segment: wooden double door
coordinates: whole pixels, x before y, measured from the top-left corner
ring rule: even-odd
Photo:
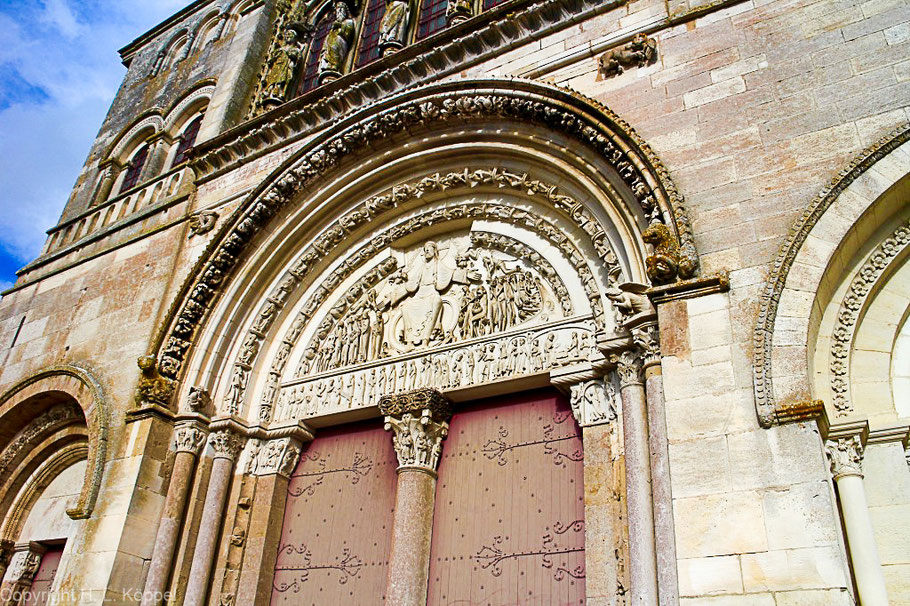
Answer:
[[[440,462],[434,517],[428,595],[429,605],[554,605],[585,604],[583,450],[580,431],[563,396],[553,390],[541,390],[457,406]],[[321,434],[310,444],[291,480],[273,594],[272,604],[383,604],[394,510],[397,463],[389,435],[378,421],[338,428]]]

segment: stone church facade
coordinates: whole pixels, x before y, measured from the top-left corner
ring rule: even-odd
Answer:
[[[904,1],[850,0],[197,0],[120,51],[127,74],[60,219],[39,255],[0,300],[0,590],[4,604],[122,604],[200,606],[311,604],[554,604],[695,606],[910,605],[910,36],[910,11]]]

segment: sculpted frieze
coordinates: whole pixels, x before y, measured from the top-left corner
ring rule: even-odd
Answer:
[[[421,389],[451,390],[548,372],[555,369],[588,361],[597,357],[594,335],[595,328],[591,321],[568,319],[525,330],[519,329],[468,341],[462,344],[445,344],[427,351],[413,352],[375,362],[362,364],[340,371],[336,370],[292,380],[282,385],[274,417],[278,420],[300,419],[369,406],[378,405],[381,397]]]

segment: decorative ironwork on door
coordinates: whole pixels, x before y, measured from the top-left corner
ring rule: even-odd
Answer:
[[[429,604],[489,605],[500,606],[516,604],[563,605],[585,603],[583,456],[581,435],[564,397],[550,389],[494,399],[455,412],[439,469],[429,588]]]
[[[396,481],[397,460],[388,435],[378,421],[322,431],[307,447],[288,485],[288,498],[273,585],[272,605],[376,604],[384,601]]]

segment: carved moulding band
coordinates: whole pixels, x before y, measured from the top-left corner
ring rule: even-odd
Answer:
[[[829,356],[829,369],[833,394],[833,403],[837,416],[844,416],[853,411],[849,381],[850,354],[860,315],[867,305],[867,301],[876,283],[892,262],[910,246],[910,226],[901,225],[877,247],[856,274],[839,308],[832,333],[832,344]]]
[[[828,209],[847,188],[877,162],[910,139],[910,124],[905,123],[877,141],[858,155],[850,164],[836,175],[831,181],[810,203],[790,229],[771,266],[770,272],[759,299],[759,315],[753,334],[753,384],[758,417],[762,427],[769,427],[781,421],[776,413],[772,374],[772,354],[775,325],[778,308],[790,271],[799,252],[812,230]]]
[[[678,235],[683,253],[694,273],[698,265],[691,228],[683,202],[666,169],[649,148],[627,124],[606,108],[575,93],[537,83],[499,80],[483,80],[466,86],[464,82],[438,84],[402,93],[343,120],[314,139],[276,172],[277,177],[258,188],[221,228],[217,237],[213,238],[177,297],[152,347],[159,353],[162,372],[174,379],[181,374],[185,355],[202,321],[209,313],[224,278],[236,269],[239,256],[245,253],[256,232],[297,194],[338,165],[343,158],[359,153],[411,128],[469,120],[486,120],[496,117],[532,122],[563,132],[591,147],[616,169],[648,215],[671,223]],[[200,159],[200,165],[216,160],[217,152]],[[165,341],[172,350],[164,353]]]
[[[465,170],[455,173],[435,174],[396,186],[388,193],[370,198],[329,226],[318,240],[306,248],[259,311],[256,322],[246,335],[239,355],[233,366],[230,391],[224,408],[228,414],[238,414],[248,387],[248,380],[266,333],[285,304],[289,294],[316,263],[337,246],[344,234],[370,221],[377,210],[392,204],[396,206],[432,192],[467,186],[496,185],[498,189],[513,188],[524,193],[535,192],[546,196],[547,201],[573,218],[579,228],[590,232],[611,280],[615,282],[622,278],[622,270],[606,239],[606,235],[587,210],[573,198],[559,194],[555,186],[529,178],[527,174],[516,174],[500,170]],[[355,252],[323,282],[303,308],[282,341],[279,357],[271,361],[269,385],[260,406],[260,420],[267,421],[276,396],[275,390],[290,353],[307,323],[339,284],[363,264],[374,258],[401,237],[443,222],[461,219],[484,219],[509,220],[535,231],[564,255],[578,274],[598,324],[604,329],[603,305],[597,282],[583,255],[557,227],[539,215],[496,202],[472,202],[444,209],[430,209],[403,222],[389,227]],[[393,260],[387,260],[369,272],[360,285],[355,285],[348,294],[357,296],[394,270]],[[344,315],[349,296],[344,296],[338,307],[332,309],[317,335],[327,332],[332,319]],[[499,247],[508,247],[504,237],[497,240]]]
[[[87,519],[92,513],[99,493],[106,460],[109,428],[108,414],[109,404],[100,383],[89,370],[70,364],[66,364],[49,367],[30,376],[10,388],[0,396],[0,412],[7,408],[15,399],[20,397],[24,399],[30,396],[29,390],[39,390],[43,381],[48,381],[47,390],[63,391],[69,394],[82,408],[88,431],[88,464],[83,488],[75,505],[66,511],[72,519]],[[79,382],[91,399],[90,403],[79,399],[78,394],[70,393],[65,387],[54,382],[59,377],[69,377]]]

